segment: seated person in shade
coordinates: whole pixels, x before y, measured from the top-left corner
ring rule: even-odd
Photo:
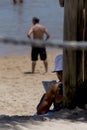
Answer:
[[[62,68],[63,62],[62,64],[63,59],[63,55],[59,54],[61,55],[56,56],[55,60],[55,64],[54,71],[56,74],[59,80],[58,82],[49,87],[49,88],[45,94],[43,95],[38,105],[37,106],[37,113],[38,115],[47,114],[45,113],[49,112],[51,106],[53,103],[54,109],[54,111],[56,111],[60,110],[63,106],[63,90],[62,79],[63,79],[62,75],[63,67]]]

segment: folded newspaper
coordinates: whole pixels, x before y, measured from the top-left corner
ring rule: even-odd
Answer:
[[[57,83],[56,80],[51,80],[53,81],[42,81],[42,83],[44,87],[45,91],[47,91],[51,85]]]

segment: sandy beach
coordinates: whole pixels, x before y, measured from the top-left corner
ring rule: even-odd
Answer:
[[[36,111],[36,107],[40,99],[40,98],[45,91],[42,84],[42,81],[46,81],[57,80],[56,74],[52,73],[54,66],[54,61],[55,57],[57,54],[63,52],[59,50],[58,52],[52,52],[48,54],[48,73],[45,73],[45,71],[42,60],[41,62],[39,59],[36,66],[36,69],[35,74],[31,74],[31,61],[30,54],[28,55],[20,56],[0,57],[0,114],[13,115],[31,115],[35,113]]]
[[[55,73],[51,73],[54,67],[54,62],[55,56],[63,52],[59,49],[58,52],[52,52],[48,53],[48,60],[49,66],[48,73],[44,73],[44,67],[42,61],[39,60],[37,63],[36,70],[35,74],[31,74],[31,64],[30,53],[29,55],[6,57],[0,57],[0,130],[26,130],[48,130],[46,129],[54,130],[58,129],[63,130],[78,130],[76,129],[82,130],[86,130],[87,128],[87,119],[86,114],[87,116],[87,111],[79,109],[71,111],[66,109],[53,114],[49,116],[33,116],[36,112],[36,107],[40,99],[40,98],[45,91],[42,84],[42,81],[46,81],[57,80]]]

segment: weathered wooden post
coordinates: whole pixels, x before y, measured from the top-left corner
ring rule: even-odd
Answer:
[[[85,14],[84,18],[85,16],[84,29],[84,40],[87,41],[87,0],[84,0],[84,16]],[[87,82],[87,50],[84,50],[84,80],[86,80]]]
[[[63,58],[64,56],[63,62],[64,60],[63,65],[64,65],[63,72],[64,88],[65,98],[65,102],[66,106],[70,108],[74,108],[76,104],[75,100],[76,98],[76,88],[78,85],[80,80],[81,83],[83,80],[83,66],[82,64],[83,50],[81,51],[82,50],[77,50],[70,48],[67,49],[63,49]],[[64,0],[64,41],[82,41],[83,39],[83,0]]]

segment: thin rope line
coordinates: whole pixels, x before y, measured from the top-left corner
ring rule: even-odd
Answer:
[[[45,41],[41,40],[17,40],[13,38],[0,38],[0,43],[8,44],[21,45],[28,45],[41,47],[45,46],[55,48],[63,48],[61,49],[65,48],[78,49],[83,49],[87,50],[87,42],[85,41],[78,41],[80,42],[74,41],[63,41],[57,40],[59,39]]]

